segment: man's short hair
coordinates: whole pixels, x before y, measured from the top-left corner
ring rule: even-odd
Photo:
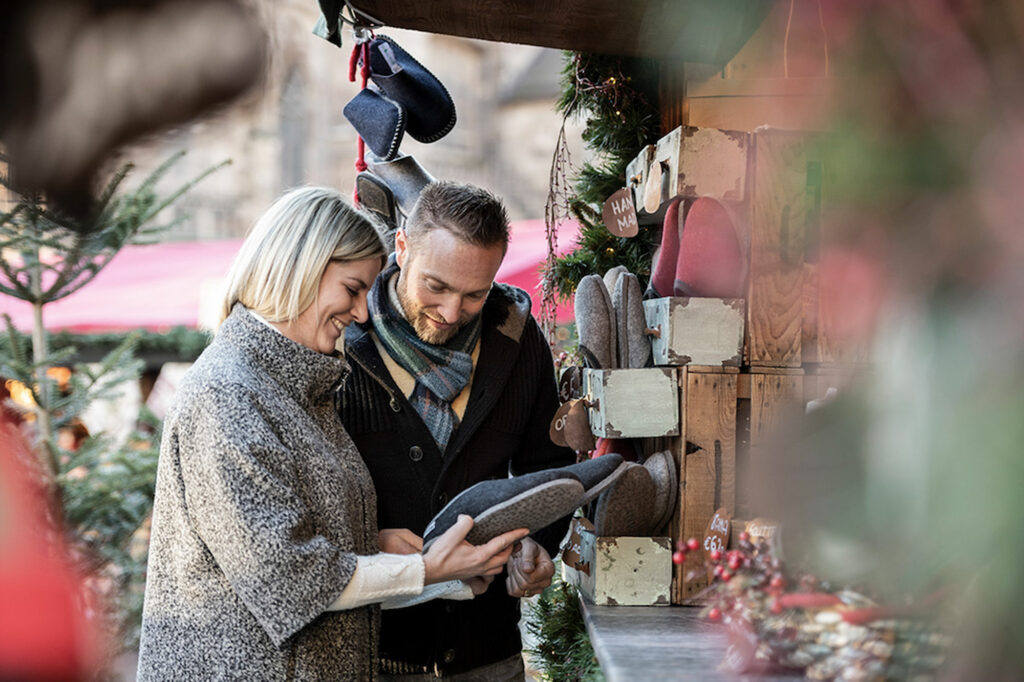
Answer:
[[[477,186],[446,181],[429,183],[422,191],[405,224],[405,232],[409,238],[415,240],[417,236],[438,228],[444,228],[467,243],[486,248],[501,244],[503,249],[507,249],[510,229],[507,211],[502,201],[492,193]]]

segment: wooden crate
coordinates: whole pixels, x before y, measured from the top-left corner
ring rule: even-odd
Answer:
[[[607,438],[635,438],[679,435],[679,414],[677,370],[673,368],[654,368],[637,369],[585,369],[583,390],[588,409],[588,416],[592,433],[596,436]]]
[[[578,526],[574,530],[578,539],[578,559],[573,567],[563,562],[563,580],[577,587],[585,600],[598,605],[643,606],[670,606],[670,591],[672,579],[672,544],[668,537],[596,536],[592,530]]]
[[[804,300],[804,259],[806,234],[817,234],[821,191],[821,160],[817,140],[805,134],[768,130],[754,134],[752,162],[753,179],[749,209],[750,249],[750,269],[747,314],[746,361],[751,367],[799,367],[803,361],[802,348]]]
[[[644,207],[644,193],[646,186],[651,162],[654,157],[655,145],[647,145],[639,153],[636,158],[627,165],[626,172],[627,185],[631,190],[634,204],[637,214],[638,223],[642,225],[660,224],[664,216],[664,208],[653,214],[648,213]]]
[[[746,198],[747,182],[749,135],[743,132],[686,126],[680,126],[658,140],[651,163],[661,163],[664,179],[661,200],[663,204],[676,197],[692,198],[707,197],[733,202],[742,202]]]
[[[647,326],[658,332],[651,339],[654,364],[658,366],[675,366],[688,364],[714,366],[739,366],[742,355],[745,303],[742,299],[665,297],[643,301]]]
[[[738,368],[686,365],[680,371],[680,412],[682,416],[681,436],[673,442],[673,451],[680,474],[679,498],[670,529],[673,540],[684,540],[690,537],[701,538],[716,509],[723,508],[733,515],[736,499],[736,417]],[[672,602],[677,605],[693,597],[708,584],[704,572],[688,578],[686,563],[674,568]]]

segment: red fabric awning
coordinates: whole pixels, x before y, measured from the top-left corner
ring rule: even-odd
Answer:
[[[146,246],[126,246],[92,282],[68,297],[47,305],[44,310],[44,322],[48,330],[68,330],[76,332],[118,331],[141,328],[160,332],[176,325],[198,327],[201,304],[215,308],[220,302],[210,300],[219,295],[221,282],[243,240],[197,242],[170,242]],[[510,248],[496,279],[525,289],[532,297],[534,314],[538,314],[540,303],[540,266],[546,258],[547,244],[543,220],[513,222]],[[0,295],[0,312],[9,314],[17,329],[28,332],[32,325],[32,310],[29,304],[9,296]],[[566,223],[559,229],[559,252],[564,253],[572,249],[578,234],[576,223]],[[558,320],[564,322],[574,319],[571,303],[559,307]]]

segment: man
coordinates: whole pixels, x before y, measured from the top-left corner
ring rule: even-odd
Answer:
[[[432,517],[460,492],[479,481],[572,464],[573,453],[550,442],[548,426],[559,404],[550,350],[533,316],[526,292],[493,280],[508,248],[509,226],[505,208],[495,196],[474,186],[440,182],[427,185],[395,241],[395,257],[378,277],[368,298],[371,321],[347,328],[346,351],[352,370],[340,392],[339,414],[371,471],[377,491],[380,528],[408,528],[421,534]],[[507,565],[508,576],[471,601],[437,601],[383,614],[380,651],[382,675],[458,676],[465,680],[523,680],[518,598],[535,594],[549,584],[555,568],[551,559],[566,529],[567,520],[535,533],[524,541]]]

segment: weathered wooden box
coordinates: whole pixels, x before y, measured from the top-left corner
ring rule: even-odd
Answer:
[[[591,530],[579,528],[579,559],[573,567],[563,562],[563,579],[578,588],[581,594],[588,602],[599,605],[643,606],[648,605],[668,606],[671,602],[670,595],[672,575],[671,543],[668,537],[612,537],[596,536]]]
[[[706,197],[735,202],[742,202],[746,196],[749,135],[743,132],[684,126],[675,129],[657,141],[652,162],[662,163],[662,172],[667,176],[663,185],[662,202],[678,197],[694,198]]]
[[[654,364],[660,366],[675,366],[688,364],[712,366],[737,366],[741,365],[745,316],[745,303],[743,299],[665,297],[643,301],[647,326],[659,332],[651,338]]]
[[[584,371],[584,395],[587,402],[589,422],[593,435],[606,438],[629,438],[679,435],[678,381],[675,368],[655,367],[639,369],[612,369],[608,370],[588,369]]]
[[[631,189],[634,204],[637,214],[638,222],[645,225],[658,223],[664,211],[659,211],[654,214],[648,213],[644,207],[644,197],[651,161],[654,157],[655,145],[646,145],[627,166],[626,171],[627,186]]]

